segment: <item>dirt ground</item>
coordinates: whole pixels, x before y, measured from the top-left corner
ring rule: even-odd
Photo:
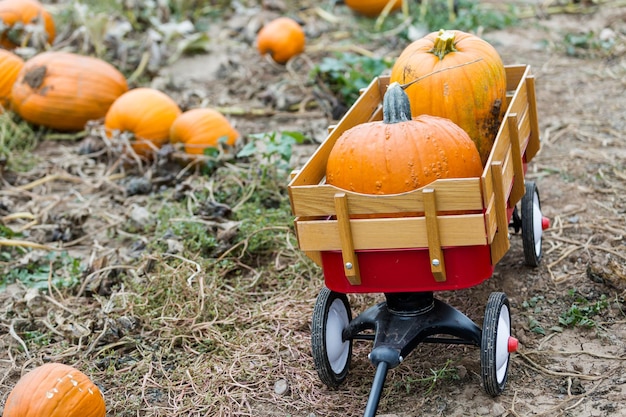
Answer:
[[[544,233],[544,257],[539,268],[525,267],[520,235],[512,235],[512,248],[497,265],[494,277],[471,289],[436,295],[480,323],[489,293],[503,290],[510,298],[514,335],[520,340],[520,350],[513,355],[506,390],[501,396],[492,399],[481,387],[479,350],[472,347],[421,345],[388,376],[377,415],[404,417],[431,416],[622,416],[626,391],[626,314],[623,310],[626,291],[626,63],[624,44],[613,57],[583,49],[578,57],[566,54],[562,46],[566,33],[594,31],[624,41],[626,34],[626,5],[619,6],[607,5],[590,14],[554,14],[525,19],[521,26],[486,33],[484,37],[496,47],[506,64],[529,64],[535,77],[542,149],[529,166],[527,177],[538,184],[544,215],[551,219],[551,228]],[[323,109],[285,110],[292,103],[300,103],[312,93],[305,88],[305,76],[322,48],[331,44],[320,39],[308,47],[311,51],[284,68],[259,57],[248,45],[228,39],[233,28],[247,28],[252,34],[257,24],[277,12],[267,10],[254,16],[242,15],[212,29],[214,40],[210,54],[184,58],[162,71],[153,85],[168,87],[181,103],[201,99],[226,108],[275,108],[273,116],[228,115],[241,132],[300,131],[317,142],[323,140],[331,120]],[[297,416],[362,416],[374,371],[367,358],[368,343],[356,343],[350,376],[338,390],[329,390],[315,377],[311,356],[307,356],[309,316],[293,321],[287,313],[274,318],[284,343],[277,371],[269,368],[246,386],[241,400],[221,409],[220,415]],[[0,406],[25,363],[24,357],[16,368],[12,340],[8,333],[0,339]],[[594,326],[566,326],[558,322],[574,303],[591,305],[605,299],[607,304],[594,315]],[[174,410],[178,398],[166,397],[154,402],[163,407],[129,413],[121,400],[111,405],[108,415],[167,416],[165,409]],[[281,375],[295,387],[297,380],[308,388],[293,390],[281,398],[271,392],[257,397],[253,391],[272,388]],[[315,287],[323,284],[320,270],[303,300],[284,300],[280,310],[291,308],[295,304],[313,307]],[[38,148],[59,165],[67,164],[67,150],[79,144],[66,144],[61,152],[55,145]],[[418,381],[447,366],[452,370],[430,389]],[[355,313],[376,300],[376,296],[351,296]],[[317,143],[299,146],[295,165],[301,165],[316,147]],[[146,374],[141,391],[128,392],[128,401],[145,400],[145,386],[153,380]],[[380,46],[375,54],[397,56],[404,44]],[[309,33],[322,33],[329,28],[315,25],[310,14],[303,14]],[[9,294],[0,297],[0,309],[6,314],[14,305]],[[217,415],[188,408],[176,415]],[[119,189],[99,188],[103,202]],[[111,213],[110,223],[128,213]],[[245,345],[235,351],[245,358]],[[187,390],[207,388],[192,385]]]

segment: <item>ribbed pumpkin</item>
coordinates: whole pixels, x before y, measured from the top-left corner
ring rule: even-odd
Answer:
[[[390,12],[399,9],[402,5],[402,0],[345,0],[344,3],[351,9],[359,13],[369,17],[375,17],[381,14],[381,13],[390,2],[393,3],[390,7]]]
[[[153,88],[142,87],[133,89],[120,96],[111,106],[106,115],[104,124],[107,134],[111,136],[116,132],[129,132],[134,135],[133,148],[139,155],[145,155],[155,148],[159,148],[169,140],[170,129],[175,119],[181,114],[181,110],[175,101],[165,93]]]
[[[39,54],[26,61],[12,89],[12,108],[24,119],[32,123],[63,131],[77,131],[83,129],[87,121],[103,118],[112,103],[129,88],[123,74],[110,64],[98,58],[71,53],[51,51]]]
[[[236,141],[240,136],[238,131],[234,129],[226,117],[218,111],[210,108],[198,108],[186,111],[177,117],[173,123],[170,130],[170,141],[174,143],[179,142],[184,143],[186,153],[193,154],[203,154],[204,150],[209,147],[217,147],[218,143],[221,139],[228,145],[234,145]]]
[[[9,51],[0,48],[0,104],[2,105],[2,109],[0,109],[0,113],[10,107],[11,95],[12,88],[17,78],[19,73],[24,65],[24,60],[17,55]]]
[[[287,62],[293,57],[303,52],[305,48],[306,40],[305,34],[301,26],[294,20],[288,17],[280,17],[271,21],[261,28],[257,35],[256,43],[259,53],[263,55],[268,54],[278,63],[283,64]]]
[[[34,369],[20,379],[7,398],[2,417],[105,417],[106,413],[104,399],[98,387],[82,372],[70,366],[58,363],[48,363]]]
[[[365,194],[395,194],[411,191],[425,186],[438,179],[447,178],[479,177],[482,172],[480,157],[474,143],[464,131],[450,120],[434,116],[422,115],[412,119],[409,101],[406,94],[398,83],[394,83],[389,86],[383,100],[383,120],[360,124],[343,132],[331,150],[327,163],[326,182],[342,189]]]
[[[406,88],[411,104],[413,116],[427,114],[450,119],[466,131],[478,147],[482,163],[486,162],[506,109],[506,76],[503,63],[498,53],[489,43],[474,35],[456,30],[441,30],[416,41],[406,47],[392,67],[390,81],[406,84],[416,81]]]
[[[0,35],[0,45],[6,49],[12,49],[20,45],[23,40],[19,31],[12,33],[11,32],[18,23],[23,25],[32,24],[42,24],[47,36],[46,40],[48,44],[52,44],[55,38],[56,33],[54,20],[39,1],[35,0],[0,0],[0,19],[4,25],[4,29]]]

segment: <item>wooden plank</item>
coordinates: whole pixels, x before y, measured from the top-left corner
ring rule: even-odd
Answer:
[[[515,206],[525,193],[523,163],[520,144],[517,115],[514,113],[508,115],[509,125],[509,134],[511,142],[511,158],[513,169],[513,175],[511,192],[508,199],[509,207]]]
[[[495,213],[495,196],[493,193],[485,211],[485,224],[487,236],[487,240],[489,244],[491,244],[496,233],[497,229],[497,221]]]
[[[508,235],[508,218],[506,210],[506,199],[504,189],[502,162],[497,161],[492,163],[492,177],[494,186],[495,204],[495,212],[497,227],[497,231],[491,244],[491,260],[493,266],[506,254],[510,246]]]
[[[374,249],[394,249],[427,248],[428,243],[425,217],[401,217],[399,218],[362,219],[350,219],[354,250]],[[438,216],[440,240],[443,247],[460,246],[487,245],[484,217],[481,213],[470,215],[458,215]],[[308,251],[342,250],[342,245],[336,220],[320,220],[308,221],[297,221],[298,241],[301,250]]]
[[[439,231],[437,215],[437,208],[435,198],[435,190],[431,188],[427,188],[423,190],[424,202],[424,207],[429,255],[431,267],[431,271],[436,282],[445,282],[446,280],[445,264],[439,235]]]
[[[505,68],[507,83],[507,91],[516,90],[521,80],[523,79],[527,69],[527,65],[506,65]]]
[[[345,193],[337,193],[334,199],[336,207],[337,217],[337,223],[344,267],[344,272],[351,285],[360,285],[361,283],[358,261],[356,255],[354,247],[350,223],[350,215],[348,207],[348,201]]]
[[[528,106],[528,98],[526,86],[526,81],[523,81],[520,86],[515,92],[513,98],[509,107],[507,111],[507,115],[514,113],[520,115],[524,114],[527,110]]]
[[[379,214],[424,212],[422,190],[416,190],[406,193],[391,195],[367,195],[345,191],[330,185],[324,185],[291,187],[292,211],[297,216],[327,216],[335,214],[334,195],[338,192],[345,192],[349,200],[351,214]],[[437,198],[440,211],[482,211],[483,207],[480,182],[480,178],[462,178],[460,179],[447,179],[437,180],[427,186],[437,191]]]
[[[529,116],[530,138],[525,153],[527,163],[536,155],[540,148],[540,142],[538,117],[535,92],[535,81],[534,76],[529,75],[526,79],[526,84],[529,107]]]

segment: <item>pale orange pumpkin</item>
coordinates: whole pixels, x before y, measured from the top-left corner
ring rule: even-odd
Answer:
[[[290,59],[304,51],[306,42],[306,36],[301,26],[294,20],[288,17],[280,17],[271,21],[261,28],[257,35],[256,41],[258,50],[262,55],[269,54],[278,63],[283,64],[287,63]]]
[[[0,20],[3,24],[4,29],[0,34],[0,45],[6,49],[12,49],[22,44],[27,39],[23,39],[23,33],[18,29],[18,25],[41,24],[45,32],[46,39],[46,43],[51,45],[55,38],[56,33],[55,24],[52,16],[38,0],[0,0]]]
[[[326,182],[344,190],[367,194],[395,194],[411,191],[425,186],[438,179],[478,177],[483,173],[479,154],[474,143],[464,131],[450,120],[434,116],[422,115],[412,119],[409,101],[407,96],[398,83],[392,83],[383,99],[383,121],[378,121],[359,124],[343,132],[331,150],[327,163],[326,174]]]
[[[359,13],[369,17],[375,17],[381,14],[383,10],[387,7],[389,3],[393,3],[392,4],[389,9],[390,12],[399,9],[402,5],[402,0],[345,0],[344,3],[351,9]]]
[[[9,51],[0,48],[0,104],[2,107],[0,113],[9,108],[10,106],[12,88],[17,78],[19,73],[24,65],[24,60],[17,55]]]
[[[105,117],[104,126],[108,136],[114,136],[116,132],[131,132],[135,138],[132,144],[134,151],[141,155],[145,155],[150,152],[159,148],[169,140],[170,129],[175,119],[181,114],[181,110],[175,101],[165,93],[153,88],[142,87],[133,89],[120,96],[111,106]]]
[[[210,147],[214,148],[218,146],[219,141],[223,140],[226,145],[233,146],[240,135],[238,131],[234,129],[226,117],[218,111],[210,108],[198,108],[186,111],[177,117],[173,123],[170,130],[170,142],[175,143],[180,142],[184,143],[186,153],[193,154],[203,154],[204,150]]]
[[[7,397],[2,417],[106,417],[106,407],[104,399],[99,389],[84,373],[70,366],[59,363],[49,363],[38,367],[29,372],[20,379]]]
[[[482,163],[486,162],[506,109],[506,75],[503,63],[498,53],[492,45],[475,35],[455,30],[442,30],[430,34],[408,45],[402,52],[392,67],[390,81],[402,84],[413,83],[405,89],[410,99],[413,116],[428,114],[450,119],[466,131],[478,147]]]
[[[11,94],[12,109],[28,122],[58,130],[69,131],[77,131],[83,129],[88,121],[103,118],[111,105],[119,96],[128,90],[127,82],[123,74],[110,64],[98,58],[63,52],[50,51],[39,54],[26,61],[13,86]]]

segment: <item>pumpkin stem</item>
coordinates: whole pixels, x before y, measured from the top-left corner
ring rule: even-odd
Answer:
[[[441,60],[449,53],[456,51],[455,44],[455,32],[453,31],[441,29],[438,34],[435,40],[433,48],[429,52],[435,55]]]
[[[410,102],[408,96],[402,87],[398,82],[394,82],[389,85],[383,99],[383,123],[390,124],[408,121],[412,119],[411,113]]]

